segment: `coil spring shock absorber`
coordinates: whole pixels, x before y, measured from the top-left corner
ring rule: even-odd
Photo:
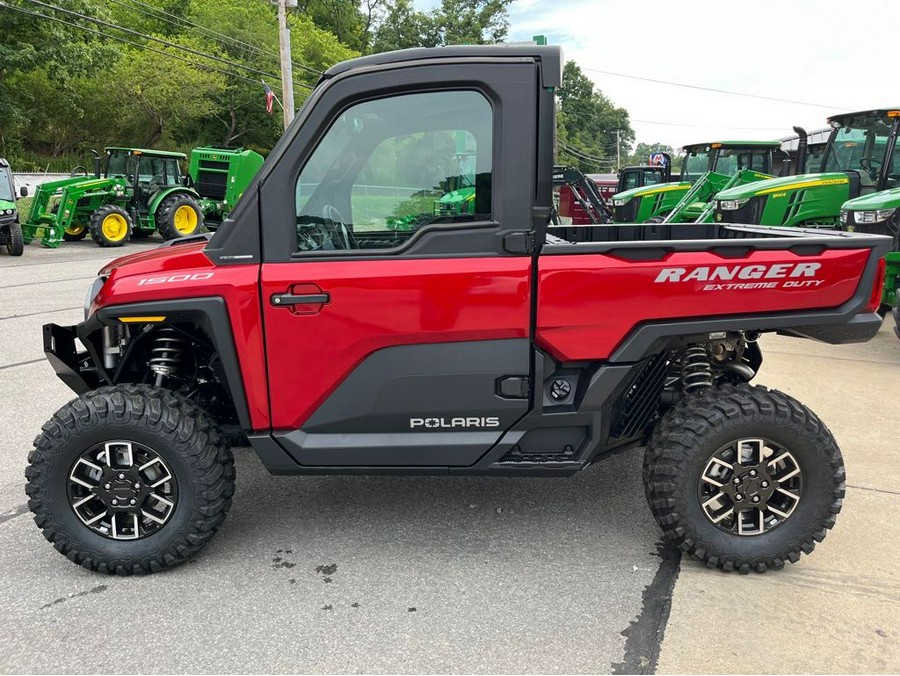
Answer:
[[[682,380],[684,393],[689,393],[712,387],[714,383],[713,374],[707,347],[703,345],[695,344],[686,349],[682,358]]]
[[[150,350],[148,364],[150,371],[156,374],[155,385],[161,386],[165,377],[174,375],[177,371],[185,348],[186,341],[184,337],[171,327],[160,327]]]

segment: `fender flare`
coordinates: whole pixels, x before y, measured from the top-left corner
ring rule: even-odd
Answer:
[[[195,324],[208,336],[220,358],[225,378],[225,385],[231,396],[242,429],[248,431],[252,429],[242,371],[225,299],[219,296],[144,302],[108,306],[100,309],[91,317],[77,327],[77,335],[86,346],[92,344],[90,337],[103,326],[115,324],[114,320],[124,316],[164,316],[169,320]],[[96,366],[103,365],[98,354],[93,354]]]
[[[164,199],[173,194],[180,193],[188,195],[197,201],[198,205],[201,199],[200,195],[193,189],[182,186],[175,186],[158,191],[153,195],[148,204],[148,212],[155,217],[157,209]]]

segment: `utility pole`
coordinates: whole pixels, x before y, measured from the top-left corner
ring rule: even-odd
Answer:
[[[286,4],[296,5],[296,0],[292,3],[287,0],[278,0],[278,15],[282,88],[283,123],[286,130],[293,119],[295,110],[293,84],[290,38],[286,17]]]
[[[616,151],[617,161],[616,169],[617,171],[621,169],[620,152],[620,134],[621,130],[617,129],[616,131],[617,143]]]

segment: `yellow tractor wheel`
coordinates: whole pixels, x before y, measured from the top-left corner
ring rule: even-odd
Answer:
[[[124,209],[113,205],[106,205],[99,208],[92,214],[90,222],[90,233],[92,238],[100,247],[116,247],[123,246],[130,238],[133,225],[130,217]]]
[[[84,239],[88,233],[88,228],[83,223],[73,222],[66,228],[63,235],[64,241],[79,241]]]
[[[199,205],[193,197],[186,193],[175,193],[165,198],[156,211],[156,223],[157,229],[164,239],[169,240],[190,236],[201,232],[204,222],[203,215]]]

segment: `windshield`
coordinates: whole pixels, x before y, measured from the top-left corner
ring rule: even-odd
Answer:
[[[138,156],[115,152],[109,155],[106,172],[106,177],[123,176],[129,181],[133,178],[138,160]]]
[[[8,170],[4,167],[0,167],[0,200],[14,202],[14,192],[10,175]]]
[[[707,148],[689,149],[682,159],[682,165],[681,180],[693,182],[708,171],[709,158],[710,152]]]
[[[858,172],[862,185],[873,185],[877,183],[885,162],[891,161],[886,155],[894,121],[879,115],[863,115],[840,119],[841,126],[833,131],[822,169],[827,172],[840,172],[851,171]],[[891,180],[895,185],[899,177],[893,174],[894,167],[890,167]]]
[[[743,169],[766,173],[770,172],[770,160],[771,150],[767,148],[724,148],[719,150],[714,169],[718,173],[729,176],[733,176]]]

